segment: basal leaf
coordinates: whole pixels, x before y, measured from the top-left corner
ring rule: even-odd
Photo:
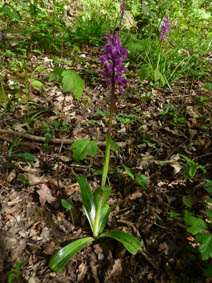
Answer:
[[[110,186],[106,187],[100,187],[95,190],[93,194],[94,198],[94,200],[96,207],[97,207],[100,202],[105,203],[108,199],[111,193],[112,187],[108,187]]]
[[[99,233],[102,233],[107,223],[108,217],[110,213],[114,208],[114,206],[111,207],[106,203],[102,206],[101,211],[101,217],[99,223]]]
[[[187,231],[193,234],[194,235],[195,235],[204,231],[207,227],[207,225],[204,220],[193,216],[187,211],[185,211],[185,213],[184,220],[187,225],[191,227],[187,228]]]
[[[141,246],[141,242],[136,238],[130,234],[122,231],[115,230],[111,230],[111,231],[101,234],[99,238],[106,237],[112,238],[118,241],[123,244],[124,247],[132,254],[136,254],[138,250],[139,250]]]
[[[96,210],[94,201],[93,197],[93,193],[88,183],[86,178],[83,176],[77,177],[77,179],[80,186],[80,190],[82,199],[83,207],[84,209],[92,230],[93,230],[93,225],[95,218],[96,214]]]
[[[76,161],[83,160],[86,156],[87,154],[93,157],[96,153],[97,149],[97,142],[93,141],[89,141],[91,140],[87,138],[85,139],[81,139],[76,141],[71,145],[71,149],[74,151],[73,156],[74,160]]]
[[[212,257],[212,234],[210,233],[203,233],[196,236],[195,240],[196,242],[200,242],[202,244],[199,246],[199,250],[201,254],[203,260],[207,260]]]
[[[90,237],[86,237],[75,241],[69,244],[60,250],[55,254],[51,257],[49,265],[52,270],[56,272],[61,272],[62,270],[71,258],[73,256],[78,252],[88,245],[94,241],[94,238]]]
[[[77,100],[80,100],[80,98],[82,94],[85,87],[85,84],[83,79],[74,71],[67,70],[62,72],[62,78],[63,76],[62,83],[63,91],[65,92],[72,91],[73,94]]]

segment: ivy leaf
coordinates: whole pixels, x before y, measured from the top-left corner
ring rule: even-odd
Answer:
[[[199,250],[201,254],[203,260],[208,260],[211,256],[212,258],[212,237],[211,233],[203,233],[196,236],[195,240],[196,242],[200,242],[202,244],[199,246]]]
[[[187,231],[193,234],[194,235],[195,235],[204,231],[207,227],[207,225],[204,220],[201,219],[196,217],[192,216],[190,212],[186,211],[185,212],[184,220],[186,224],[187,225],[192,227],[187,228]]]
[[[85,139],[81,139],[76,141],[71,145],[71,149],[74,151],[73,156],[74,160],[76,161],[83,160],[86,156],[88,154],[90,156],[94,157],[97,151],[97,142],[95,141],[89,141],[91,140],[87,138]]]
[[[64,71],[63,71],[61,75],[62,75],[62,83],[63,91],[65,92],[72,91],[73,94],[77,100],[80,100],[80,98],[82,94],[85,87],[85,85],[84,80],[74,71],[66,70]]]

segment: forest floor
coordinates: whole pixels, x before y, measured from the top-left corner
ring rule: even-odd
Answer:
[[[107,131],[107,118],[103,113],[109,109],[110,93],[99,74],[101,67],[97,59],[99,50],[85,48],[71,67],[62,62],[59,66],[79,72],[86,84],[83,96],[79,102],[70,94],[64,96],[58,83],[48,81],[48,74],[37,72],[38,78],[45,86],[45,91],[33,87],[30,93],[31,100],[29,104],[31,121],[30,127],[26,122],[26,105],[23,91],[25,87],[20,74],[8,74],[9,70],[5,70],[5,91],[13,95],[17,92],[9,87],[17,77],[21,98],[16,97],[10,106],[10,111],[2,111],[0,121],[0,204],[1,208],[0,221],[0,282],[7,282],[7,277],[16,262],[26,261],[21,270],[21,275],[18,282],[42,283],[69,282],[137,282],[210,282],[202,277],[202,262],[199,254],[191,251],[193,239],[184,226],[183,216],[186,208],[183,200],[189,200],[199,214],[201,210],[201,199],[207,196],[203,188],[205,179],[211,179],[212,173],[211,111],[212,107],[212,92],[203,87],[203,82],[190,82],[182,80],[174,86],[172,91],[168,88],[155,88],[147,82],[139,82],[134,71],[130,70],[130,77],[128,86],[121,95],[117,93],[116,114],[113,121],[112,139],[120,146],[121,152],[112,151],[111,156],[109,181],[113,189],[109,204],[116,204],[105,229],[118,229],[130,232],[141,240],[143,246],[136,255],[131,255],[118,243],[109,239],[98,241],[83,250],[73,257],[61,273],[54,273],[48,266],[50,256],[66,244],[74,240],[92,234],[83,211],[79,188],[74,175],[85,175],[94,189],[99,185],[101,177],[98,173],[103,164],[105,135]],[[82,161],[74,162],[70,146],[72,142],[81,138],[88,138],[99,142],[99,150],[94,158],[87,158]],[[185,163],[179,154],[183,154],[205,167],[206,173],[198,169],[194,179],[188,177],[183,166]],[[146,176],[149,182],[147,190],[139,186],[127,174],[122,164],[131,169],[135,175],[142,174]],[[32,70],[41,65],[49,71],[54,67],[51,57],[31,57]],[[75,205],[71,216],[61,207],[61,199],[69,200]],[[45,142],[46,130],[42,122],[48,123],[53,138]],[[58,130],[53,127],[55,121],[65,121],[67,126]],[[25,152],[35,156],[35,161],[31,162],[26,160]],[[170,217],[170,212],[180,213],[176,218]]]

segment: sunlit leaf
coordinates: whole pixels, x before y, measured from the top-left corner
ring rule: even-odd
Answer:
[[[61,75],[64,70],[62,67],[54,67],[53,71],[51,73],[50,71],[49,81],[56,80],[60,81],[62,78],[62,76]]]
[[[207,227],[207,225],[203,219],[192,216],[190,212],[186,211],[185,212],[184,220],[186,224],[187,225],[191,227],[187,228],[187,231],[193,234],[194,235],[195,235],[204,231]]]
[[[130,234],[122,231],[115,230],[111,230],[111,231],[101,234],[99,238],[106,237],[112,238],[118,241],[123,244],[124,247],[132,254],[136,254],[138,250],[139,250],[141,246],[141,242],[136,238]]]
[[[196,236],[195,240],[196,242],[200,242],[202,244],[199,246],[199,250],[201,254],[203,260],[207,260],[212,257],[212,234],[210,233],[203,233]]]
[[[96,154],[98,146],[96,141],[89,141],[91,140],[87,138],[85,139],[81,139],[76,141],[71,145],[71,149],[74,151],[73,156],[74,160],[76,161],[83,160],[86,156],[87,154],[93,157]]]
[[[72,91],[73,94],[77,100],[80,100],[80,98],[82,94],[85,87],[85,84],[83,79],[74,71],[66,70],[67,71],[63,71],[61,75],[62,75],[63,79],[62,80],[63,91],[65,92]]]
[[[90,237],[86,237],[75,241],[69,244],[60,250],[55,254],[51,257],[49,265],[52,270],[56,272],[61,272],[62,270],[71,258],[73,256],[78,252],[88,245],[94,241],[94,238]]]

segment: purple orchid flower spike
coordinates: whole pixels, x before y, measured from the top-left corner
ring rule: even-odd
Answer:
[[[162,27],[160,32],[161,34],[160,39],[163,40],[168,36],[169,29],[170,27],[170,23],[169,14],[166,14],[165,20],[163,22]]]
[[[109,40],[109,42],[101,49],[104,53],[99,59],[104,67],[105,67],[105,71],[101,73],[105,79],[106,83],[107,86],[112,85],[115,89],[115,85],[119,85],[119,91],[122,92],[123,88],[127,86],[127,81],[123,76],[123,72],[127,70],[127,68],[121,65],[127,58],[127,56],[128,50],[123,47],[121,42],[116,32],[120,29],[116,27],[115,32],[111,30],[109,35],[104,37],[103,40]]]
[[[120,7],[120,12],[121,14],[120,18],[122,19],[123,18],[126,6],[126,5],[125,1],[123,1]]]

